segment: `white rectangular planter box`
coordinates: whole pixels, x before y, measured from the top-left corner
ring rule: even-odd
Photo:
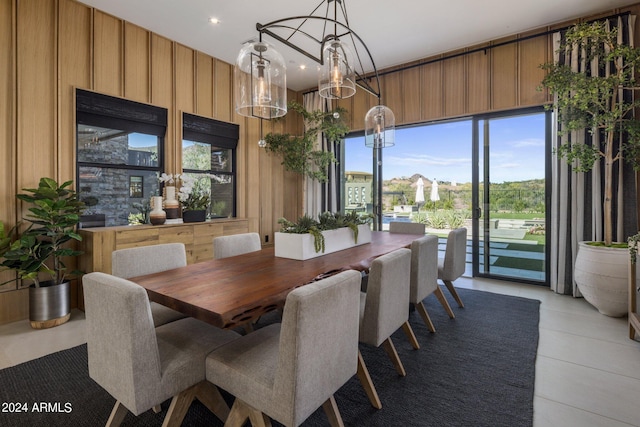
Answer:
[[[371,230],[368,224],[358,225],[358,242],[354,244],[354,236],[352,230],[346,227],[341,229],[324,231],[322,233],[325,238],[325,252],[316,252],[314,246],[314,237],[310,234],[298,234],[275,232],[275,256],[299,260],[304,260],[324,255],[371,242]]]

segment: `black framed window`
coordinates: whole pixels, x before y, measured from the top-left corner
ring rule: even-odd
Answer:
[[[183,113],[182,169],[183,173],[198,179],[210,190],[211,202],[208,214],[211,218],[236,217],[236,151],[239,135],[239,126],[237,125],[195,115]]]
[[[79,197],[87,206],[86,215],[104,215],[104,226],[128,225],[130,215],[139,212],[133,207],[133,203],[141,203],[157,193],[159,189],[158,176],[163,169],[164,139],[167,123],[167,109],[82,90],[76,89],[77,171],[77,178]]]

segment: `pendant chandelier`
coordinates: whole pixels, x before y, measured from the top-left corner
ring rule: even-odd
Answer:
[[[256,28],[259,34],[259,41],[250,42],[242,48],[236,61],[235,76],[236,111],[241,115],[266,119],[278,117],[286,114],[286,67],[281,55],[269,44],[263,41],[264,34],[318,63],[318,89],[320,96],[329,99],[344,99],[354,95],[358,86],[380,99],[380,86],[378,72],[369,50],[363,41],[350,27],[344,0],[322,0],[309,15],[279,19],[266,24],[257,23]]]
[[[365,145],[372,148],[374,165],[374,230],[382,230],[382,148],[393,146],[395,142],[395,118],[392,110],[382,104],[379,75],[370,51],[364,42],[350,27],[344,0],[322,0],[309,15],[279,19],[266,24],[257,23],[256,28],[259,34],[259,41],[247,44],[241,51],[236,62],[235,75],[236,110],[241,115],[263,119],[271,119],[286,114],[286,67],[281,55],[269,44],[263,42],[263,36],[266,35],[318,63],[318,94],[328,100],[349,98],[355,94],[356,86],[366,91],[378,99],[378,105],[370,109],[365,118]],[[261,121],[259,146],[264,146]]]

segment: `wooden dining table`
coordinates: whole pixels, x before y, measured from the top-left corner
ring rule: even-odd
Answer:
[[[302,261],[274,256],[274,247],[227,258],[210,260],[171,270],[130,278],[134,282],[142,286],[147,290],[150,300],[221,328],[229,328],[243,324],[283,305],[287,295],[291,290],[341,271],[352,269],[366,272],[372,259],[409,245],[419,236],[412,234],[402,234],[383,232],[373,232],[371,242],[333,253]]]

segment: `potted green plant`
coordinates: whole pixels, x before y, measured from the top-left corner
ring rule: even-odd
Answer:
[[[181,184],[178,193],[178,200],[180,201],[182,209],[183,222],[202,222],[206,220],[207,210],[210,204],[211,196],[207,183],[212,177],[208,174],[203,175],[196,178],[190,175],[182,174],[180,178]]]
[[[372,217],[368,215],[361,216],[356,212],[351,212],[346,214],[326,212],[320,214],[317,221],[306,214],[294,222],[281,217],[278,222],[281,226],[280,232],[275,232],[275,256],[303,260],[345,249],[357,245],[371,242],[371,232],[370,225]]]
[[[601,147],[576,141],[560,145],[555,153],[564,158],[578,172],[590,172],[596,162],[604,160],[604,194],[602,207],[604,242],[580,242],[573,277],[584,297],[604,314],[620,317],[626,313],[627,289],[626,282],[626,268],[619,269],[620,265],[626,266],[625,252],[626,242],[613,242],[613,226],[612,207],[614,178],[613,173],[614,165],[624,157],[630,162],[636,171],[640,169],[640,122],[633,117],[634,110],[640,106],[640,97],[635,96],[638,86],[634,72],[640,68],[640,49],[618,42],[618,28],[609,29],[604,21],[574,25],[566,33],[565,40],[559,48],[560,52],[580,52],[582,62],[595,66],[576,71],[564,63],[554,62],[541,65],[548,72],[541,84],[554,94],[563,133],[586,129],[593,135],[602,134],[604,139]],[[603,274],[612,278],[603,280]],[[610,270],[603,273],[602,268]]]
[[[340,107],[328,112],[317,111],[309,112],[300,104],[296,102],[289,102],[288,109],[301,115],[306,125],[306,129],[302,136],[294,136],[287,133],[283,134],[269,133],[264,137],[265,149],[282,157],[282,163],[286,170],[298,173],[321,182],[327,182],[327,167],[336,160],[332,153],[314,149],[319,132],[323,134],[329,142],[338,142],[349,132],[349,128],[346,124],[345,119],[347,111]]]
[[[0,266],[16,271],[18,279],[32,281],[29,291],[30,318],[32,327],[37,328],[56,326],[66,322],[70,316],[70,276],[80,273],[76,270],[68,272],[65,262],[66,258],[78,256],[83,253],[70,247],[69,242],[80,241],[81,237],[76,231],[84,205],[78,198],[76,192],[70,188],[72,180],[59,185],[53,178],[41,178],[38,187],[33,189],[23,189],[28,194],[18,194],[16,198],[30,204],[29,213],[24,219],[31,224],[19,236],[15,227],[8,233],[3,232],[3,243],[0,247],[0,256],[3,260]]]

